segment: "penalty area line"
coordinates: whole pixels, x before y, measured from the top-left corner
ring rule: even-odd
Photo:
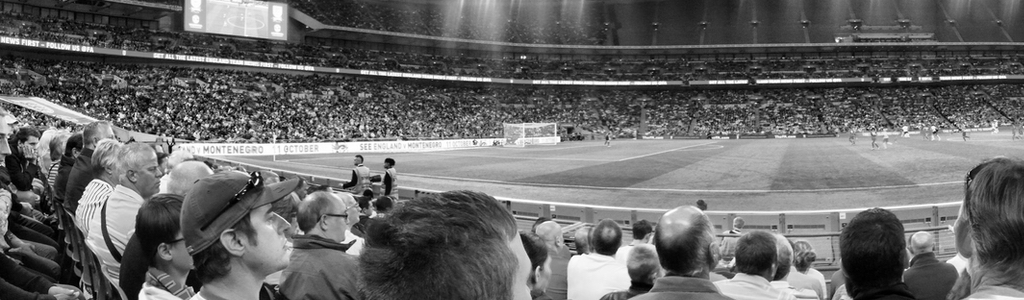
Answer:
[[[710,142],[706,143],[681,147],[657,152],[641,155],[630,157],[624,158],[617,161],[619,162],[637,159],[657,155],[680,150],[712,144],[717,142]]]

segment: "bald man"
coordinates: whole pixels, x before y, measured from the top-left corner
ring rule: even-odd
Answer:
[[[205,163],[198,161],[185,161],[175,165],[169,174],[169,180],[167,184],[166,189],[161,191],[162,192],[185,196],[192,188],[197,181],[213,174],[213,170],[208,167]]]
[[[539,224],[535,227],[536,234],[545,242],[550,260],[550,267],[551,275],[546,293],[552,300],[563,300],[567,299],[567,268],[569,260],[572,256],[571,252],[565,244],[561,225],[553,221],[546,221]]]
[[[686,299],[701,300],[724,300],[731,299],[721,294],[709,278],[709,274],[716,264],[713,247],[717,247],[711,221],[701,210],[693,206],[682,206],[664,213],[657,225],[653,242],[656,248],[660,263],[665,272],[665,276],[656,280],[649,293],[630,298],[636,300]]]
[[[581,228],[576,231],[574,235],[574,243],[576,247],[576,255],[584,255],[589,254],[591,249],[589,241],[589,235],[591,230],[588,226],[587,228]]]
[[[944,300],[958,278],[958,273],[953,265],[938,261],[933,251],[934,243],[934,234],[922,231],[912,235],[908,243],[908,249],[913,256],[909,268],[903,273],[904,281],[918,300]]]

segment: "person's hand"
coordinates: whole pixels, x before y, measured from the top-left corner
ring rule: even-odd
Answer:
[[[68,300],[77,299],[79,295],[79,292],[74,290],[69,289],[58,286],[54,286],[49,289],[47,294],[54,296],[57,300]]]

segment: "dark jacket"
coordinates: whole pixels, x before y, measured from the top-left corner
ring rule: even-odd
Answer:
[[[945,300],[947,295],[957,280],[959,276],[954,266],[937,260],[934,253],[924,253],[916,256],[911,260],[911,265],[904,273],[904,282],[918,300]]]
[[[71,214],[74,214],[78,207],[78,203],[81,198],[85,188],[91,181],[97,177],[97,173],[91,162],[94,149],[85,148],[75,160],[67,181],[65,191],[65,206]]]
[[[656,280],[652,288],[648,293],[636,296],[631,300],[672,300],[677,299],[700,300],[730,300],[732,299],[720,293],[716,286],[709,280],[704,278],[700,278],[673,276],[666,276]]]
[[[632,281],[629,290],[614,292],[605,295],[599,300],[626,300],[639,295],[647,293],[652,289],[652,285],[640,282]]]
[[[57,200],[62,203],[65,198],[66,194],[66,187],[68,182],[68,178],[75,162],[75,158],[70,156],[62,156],[59,165],[58,170],[58,174],[54,181],[54,195]]]
[[[48,280],[18,265],[18,263],[5,255],[0,254],[0,294],[4,300],[56,300],[55,296],[47,295],[48,289],[55,285]]]
[[[857,300],[915,300],[915,297],[903,282],[885,288],[863,289],[859,289],[855,288],[850,295],[852,299]]]
[[[42,173],[41,168],[33,161],[27,160],[18,148],[16,142],[11,142],[10,146],[12,150],[12,154],[5,157],[5,165],[7,172],[10,177],[11,181],[19,191],[27,191],[32,190],[32,185],[33,179],[39,179],[46,183],[45,177]]]
[[[282,295],[291,300],[332,299],[358,300],[363,298],[359,291],[359,266],[358,259],[354,256],[344,252],[351,246],[313,235],[305,235],[292,238],[294,247],[289,265],[284,271],[279,289]]]

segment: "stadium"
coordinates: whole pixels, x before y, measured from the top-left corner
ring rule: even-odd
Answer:
[[[603,278],[625,278],[630,250],[604,254],[595,239],[634,250],[646,243],[659,253],[671,253],[651,230],[672,232],[673,215],[698,205],[717,246],[697,254],[716,258],[704,275],[724,296],[735,298],[728,283],[750,270],[737,265],[759,232],[783,235],[794,258],[793,275],[782,278],[781,299],[811,291],[819,299],[860,299],[856,271],[840,259],[859,257],[841,240],[867,229],[854,220],[881,212],[898,224],[903,275],[897,281],[920,299],[928,299],[911,278],[919,256],[959,265],[957,281],[926,289],[957,300],[982,290],[963,275],[965,230],[1012,223],[1023,200],[1011,192],[1020,179],[1009,175],[983,218],[966,207],[972,195],[986,196],[973,178],[993,161],[1016,166],[1024,148],[1024,27],[1020,0],[696,0],[492,0],[470,1],[418,0],[0,0],[0,132],[8,138],[0,211],[12,226],[0,246],[0,278],[0,299],[144,299],[162,273],[189,279],[163,289],[184,300],[196,294],[217,298],[218,281],[202,274],[233,276],[193,250],[219,217],[246,205],[247,193],[279,181],[302,180],[289,205],[274,203],[270,211],[282,220],[292,260],[261,281],[260,299],[320,299],[321,288],[296,284],[324,279],[354,299],[512,299],[460,289],[428,288],[419,295],[386,292],[387,283],[355,282],[387,270],[387,263],[369,270],[380,251],[473,251],[459,245],[488,244],[486,223],[466,225],[474,215],[493,221],[510,215],[531,260],[529,235],[556,246],[541,247],[566,260],[547,283],[533,270],[527,283],[534,299],[620,299],[636,280],[584,280],[572,275],[583,259],[610,255],[622,261]],[[331,237],[330,216],[352,219],[337,236],[346,258],[325,264],[338,272],[296,280],[301,236]],[[178,210],[169,239],[142,228],[152,197]],[[240,190],[228,181],[213,184],[208,193],[229,193],[224,208],[191,203],[193,186],[243,173],[250,177]],[[183,240],[196,266],[177,273],[161,269],[159,248]],[[459,190],[477,191],[495,198],[501,214],[476,211],[454,221],[467,207],[434,201],[465,201]],[[370,224],[429,226],[465,229],[432,239],[396,229],[375,235]],[[483,271],[433,267],[426,274],[451,281]],[[683,273],[662,260],[650,285]],[[1011,246],[991,251],[1019,252],[1020,228],[1007,231]],[[134,164],[151,150],[158,163],[148,170]],[[13,279],[37,276],[51,290]],[[429,207],[453,210],[439,216],[415,210]],[[194,220],[204,220],[198,237],[188,233]],[[480,290],[505,286],[481,279]],[[965,223],[971,218],[996,220],[986,225]],[[248,299],[249,291],[219,291]],[[378,211],[376,204],[393,202],[395,207]],[[150,257],[128,263],[129,253]],[[805,285],[800,276],[822,280]],[[318,204],[318,197],[342,204]]]

